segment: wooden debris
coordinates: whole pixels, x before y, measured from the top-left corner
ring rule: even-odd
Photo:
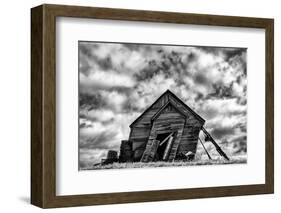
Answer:
[[[193,152],[190,151],[186,153],[185,156],[188,161],[190,161],[194,159],[195,155]]]

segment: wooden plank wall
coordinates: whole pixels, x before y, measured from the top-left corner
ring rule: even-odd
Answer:
[[[185,154],[186,153],[189,151],[193,152],[195,154],[196,152],[198,140],[200,129],[199,127],[189,126],[191,125],[186,124],[178,149],[178,154],[181,153]]]
[[[133,127],[131,127],[131,133],[129,139],[129,140],[133,142],[134,161],[139,161],[142,156],[147,144],[151,128],[151,119],[156,112],[164,105],[167,103],[169,98],[167,93],[167,95],[162,96],[148,111],[144,113],[141,119],[135,123]]]

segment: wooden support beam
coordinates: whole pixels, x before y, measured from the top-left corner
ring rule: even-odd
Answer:
[[[228,156],[227,156],[216,142],[213,138],[207,131],[203,126],[202,129],[202,130],[204,133],[208,138],[211,143],[212,141],[212,143],[215,147],[218,153],[227,160],[229,160]]]
[[[172,144],[174,137],[172,136],[170,136],[169,139],[167,146],[164,152],[163,160],[168,160],[168,158],[172,145]]]

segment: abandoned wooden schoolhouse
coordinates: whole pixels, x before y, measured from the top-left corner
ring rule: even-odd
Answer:
[[[199,137],[199,132],[202,130],[205,136],[205,141],[209,141],[212,142],[219,154],[223,157],[228,160],[228,158],[208,132],[203,127],[205,120],[189,107],[168,89],[130,125],[130,131],[129,140],[121,140],[119,159],[112,159],[112,153],[107,157],[108,161],[129,162],[134,162],[169,161],[185,159],[188,160],[193,160],[196,153],[198,140],[201,143],[210,160],[211,158],[210,154],[207,151],[202,141]]]

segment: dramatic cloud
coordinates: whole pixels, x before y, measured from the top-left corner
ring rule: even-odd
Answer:
[[[79,42],[79,76],[80,80],[79,89],[80,139],[79,143],[80,151],[80,164],[87,165],[91,162],[98,162],[110,148],[118,151],[121,140],[129,138],[129,125],[135,119],[164,92],[169,89],[206,120],[205,127],[224,148],[232,154],[246,152],[246,129],[247,91],[246,48],[238,48],[200,47],[159,45],[128,44],[84,42]],[[202,152],[202,147],[198,143],[198,152]],[[213,149],[212,145],[205,144],[209,150]]]

